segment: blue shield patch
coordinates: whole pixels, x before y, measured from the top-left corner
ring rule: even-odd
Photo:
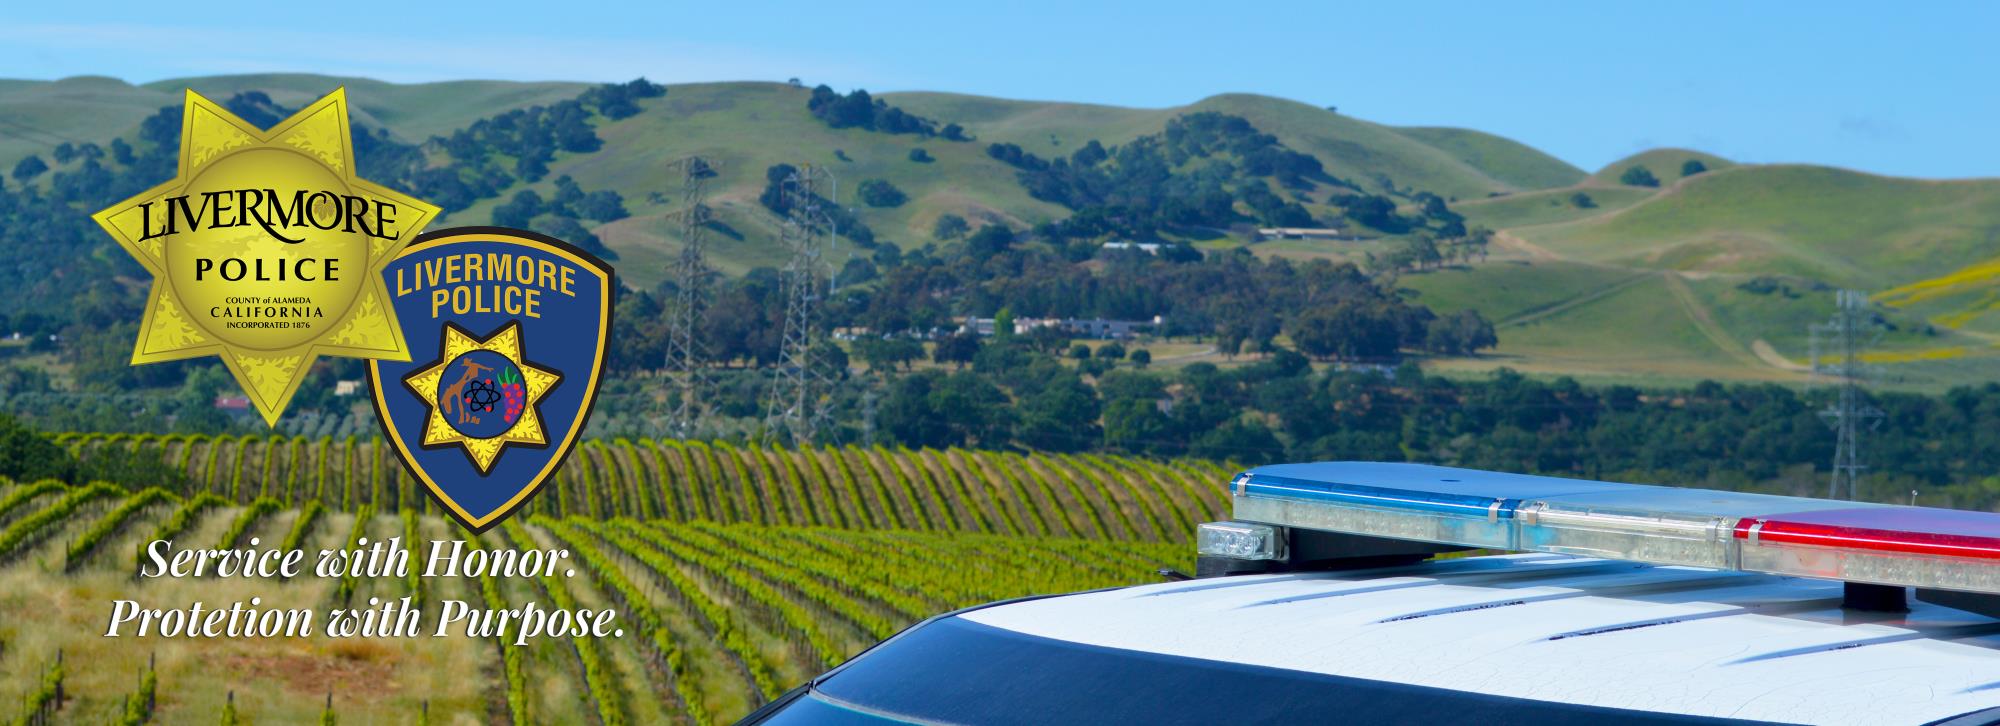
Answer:
[[[614,273],[602,260],[559,240],[531,232],[497,227],[467,227],[434,231],[420,236],[384,269],[385,282],[412,355],[408,362],[372,360],[368,371],[378,418],[402,460],[442,508],[476,533],[491,527],[526,503],[553,475],[580,436],[596,395],[607,355]]]

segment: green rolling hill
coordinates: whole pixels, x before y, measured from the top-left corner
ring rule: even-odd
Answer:
[[[1648,200],[1655,194],[1654,190],[1641,187],[1612,186],[1598,187],[1591,186],[1548,189],[1470,201],[1453,207],[1468,218],[1468,224],[1475,224],[1498,230],[1566,222],[1592,218]]]
[[[1380,179],[1449,197],[1476,198],[1492,193],[1558,186],[1574,182],[1583,173],[1552,157],[1518,143],[1477,132],[1454,129],[1397,129],[1293,101],[1249,94],[1221,94],[1183,106],[1160,109],[1134,109],[1082,104],[1016,101],[943,93],[890,93],[882,98],[920,115],[964,124],[985,142],[1014,143],[1042,156],[1067,155],[1093,138],[1109,144],[1160,131],[1171,117],[1210,110],[1242,117],[1292,148],[1316,155],[1330,173],[1376,190]]]
[[[1692,160],[1701,162],[1710,172],[1735,166],[1734,162],[1715,155],[1693,150],[1670,148],[1662,148],[1644,151],[1612,163],[1590,176],[1588,181],[1593,185],[1619,185],[1621,176],[1632,166],[1643,166],[1650,170],[1663,185],[1671,184],[1684,178],[1682,171],[1685,162]]]
[[[170,102],[177,100],[181,89],[188,88],[212,97],[223,97],[245,91],[263,91],[279,104],[294,109],[320,97],[335,87],[344,87],[364,122],[387,128],[405,140],[418,141],[467,126],[476,119],[509,110],[571,98],[592,84],[573,82],[538,82],[458,81],[412,84],[395,84],[370,79],[302,74],[262,74],[172,79],[145,84],[144,89],[160,93]]]
[[[1224,94],[1176,107],[1147,109],[923,92],[887,93],[878,98],[919,116],[963,126],[972,142],[827,127],[806,110],[809,89],[777,83],[677,84],[626,119],[595,121],[604,147],[588,154],[558,154],[543,182],[512,187],[552,194],[554,178],[567,174],[588,190],[611,189],[623,195],[631,216],[592,230],[619,256],[620,275],[637,287],[658,284],[680,243],[674,221],[679,185],[666,163],[696,153],[722,163],[710,194],[720,222],[712,238],[713,262],[732,275],[782,260],[775,220],[757,201],[767,167],[780,163],[823,164],[840,178],[841,200],[882,239],[910,248],[932,243],[931,226],[945,213],[1022,228],[1068,215],[1068,209],[1029,197],[1011,168],[984,153],[989,143],[1011,143],[1047,159],[1067,155],[1094,139],[1111,146],[1160,131],[1174,117],[1203,110],[1238,115],[1367,193],[1437,193],[1471,224],[1499,232],[1487,258],[1446,269],[1403,275],[1399,282],[1440,312],[1472,307],[1499,324],[1501,346],[1492,356],[1431,363],[1441,369],[1477,371],[1499,366],[1645,382],[1707,378],[1800,381],[1807,324],[1826,316],[1836,286],[1874,291],[1891,331],[1877,357],[1897,383],[1923,388],[1988,379],[2000,347],[2000,180],[1935,181],[1882,177],[1822,166],[1738,164],[1700,151],[1657,148],[1587,173],[1522,143],[1474,130],[1377,124],[1302,103],[1257,95]],[[255,89],[292,108],[336,86],[346,86],[359,119],[414,144],[504,111],[574,97],[586,84],[471,81],[409,85],[312,75],[274,74],[167,80],[138,86],[95,76],[54,81],[0,81],[0,170],[63,141],[98,141],[133,134],[141,120],[187,86],[218,97]],[[1400,243],[1393,234],[1366,243],[1283,239],[1251,246],[1261,255],[1358,259]],[[900,207],[862,206],[851,190],[869,178],[889,180],[909,197]],[[484,224],[502,199],[486,199],[441,223]],[[1321,192],[1301,200],[1323,222],[1347,226]],[[1632,165],[1646,165],[1660,187],[1623,186],[1618,178]],[[1202,242],[1206,248],[1251,244],[1234,236]],[[1708,172],[1683,178],[1682,164],[1699,159]],[[844,244],[832,261],[864,251]],[[933,159],[926,164],[909,158],[918,147]]]
[[[825,165],[836,174],[841,202],[856,207],[879,238],[907,246],[927,240],[938,216],[948,213],[1024,226],[1064,215],[1062,207],[1034,200],[1014,181],[1012,169],[986,155],[984,142],[956,142],[825,126],[804,111],[808,90],[768,83],[674,85],[665,97],[646,101],[647,112],[599,127],[606,146],[600,153],[561,159],[551,167],[551,176],[568,174],[586,188],[610,187],[623,193],[634,216],[601,229],[598,234],[628,263],[638,263],[628,279],[651,285],[664,271],[666,255],[679,248],[678,230],[668,217],[676,208],[680,181],[664,167],[671,160],[695,153],[719,162],[722,171],[709,192],[719,219],[741,239],[724,236],[713,241],[717,265],[735,274],[756,266],[782,263],[775,219],[757,201],[768,167],[780,163]],[[854,199],[852,189],[865,179],[886,179],[905,192],[910,201],[893,208],[867,208]],[[935,160],[925,164],[908,158],[914,148],[922,148]],[[669,204],[646,202],[649,191],[664,191]],[[495,202],[490,201],[469,211],[476,215]]]
[[[30,154],[44,154],[61,143],[103,142],[131,131],[140,121],[165,103],[165,96],[112,78],[88,76],[50,82],[10,80],[0,80],[0,166],[0,170],[10,170],[17,161]]]
[[[1881,177],[1825,167],[1786,165],[1737,167],[1694,177],[1632,207],[1555,227],[1539,228],[1522,233],[1545,247],[1583,259],[1687,271],[1793,275],[1867,289],[1882,289],[1937,275],[1995,256],[1994,235],[2000,224],[2000,181],[1930,181]]]
[[[1469,221],[1501,230],[1501,253],[1488,264],[1406,278],[1404,283],[1444,307],[1471,306],[1502,322],[1500,354],[1489,360],[1450,364],[1479,370],[1500,364],[1613,378],[1688,380],[1709,377],[1802,381],[1809,352],[1808,325],[1826,319],[1837,286],[1872,291],[1888,330],[1870,360],[1881,365],[1886,384],[1928,389],[1990,379],[2000,367],[2000,271],[2000,180],[1935,181],[1885,177],[1832,168],[1800,165],[1740,165],[1683,150],[1659,150],[1614,163],[1580,185],[1462,204]],[[1682,281],[1682,295],[1634,306],[1623,281],[1642,272]],[[1608,184],[1633,163],[1647,164],[1665,182],[1660,189]],[[1532,305],[1555,309],[1521,326],[1508,325],[1512,312]],[[1682,180],[1677,172],[1686,158],[1701,158],[1711,171]],[[1657,347],[1662,341],[1673,341],[1674,352],[1628,360],[1622,353]],[[1581,192],[1598,206],[1581,209],[1567,200]],[[1595,275],[1596,288],[1576,293],[1577,280]],[[1698,339],[1674,331],[1687,324],[1705,331]],[[1601,318],[1598,313],[1623,305],[1624,313]]]
[[[771,82],[674,85],[666,97],[644,101],[646,113],[600,126],[605,145],[597,154],[558,158],[549,179],[568,173],[587,189],[612,188],[624,194],[634,215],[597,231],[633,268],[632,281],[650,286],[678,244],[668,205],[647,202],[652,191],[673,199],[677,183],[663,168],[666,161],[697,152],[721,160],[724,172],[714,185],[714,203],[728,231],[715,247],[719,266],[735,274],[779,259],[774,222],[754,201],[772,164],[809,162],[828,165],[848,188],[864,179],[888,179],[911,198],[899,208],[861,209],[861,216],[881,237],[907,246],[927,241],[932,226],[943,213],[1026,226],[1068,213],[1062,207],[1033,199],[1013,180],[1014,170],[984,155],[987,143],[1011,142],[1045,158],[1068,154],[1094,139],[1109,146],[1162,130],[1169,119],[1191,112],[1215,111],[1243,116],[1290,147],[1316,155],[1330,173],[1378,193],[1392,186],[1468,200],[1571,182],[1582,172],[1530,148],[1498,137],[1458,129],[1396,129],[1284,99],[1241,94],[1220,95],[1181,107],[1149,109],[1007,100],[945,93],[890,93],[881,98],[918,115],[966,126],[976,141],[958,142],[827,127],[805,112],[809,90]],[[0,82],[0,123],[66,128],[66,135],[0,139],[0,169],[63,140],[79,142],[127,135],[156,108],[178,102],[174,91],[185,86],[218,98],[245,91],[263,91],[279,104],[293,108],[334,87],[346,86],[360,122],[389,128],[400,139],[416,143],[505,110],[561,100],[582,91],[586,84],[471,81],[404,85],[362,79],[296,74],[264,74],[167,80],[138,86],[103,78]],[[498,198],[478,204],[447,222],[483,222]],[[931,163],[911,162],[908,153],[920,146],[936,159]],[[527,187],[548,194],[553,182]]]
[[[1439,127],[1404,127],[1397,129],[1399,133],[1445,151],[1495,179],[1523,189],[1542,189],[1573,185],[1587,178],[1585,172],[1563,161],[1517,141],[1475,130]]]
[[[183,87],[219,99],[243,91],[263,91],[280,104],[294,109],[338,87],[346,87],[358,121],[388,128],[403,140],[416,141],[464,127],[476,119],[518,107],[555,102],[575,95],[591,84],[567,82],[532,82],[461,81],[417,84],[394,84],[368,79],[299,74],[256,74],[163,80],[138,86],[107,77],[88,76],[49,81],[0,80],[0,164],[7,168],[28,154],[44,154],[62,141],[103,143],[114,137],[127,135],[145,118],[161,107],[180,103]]]
[[[907,193],[910,201],[896,208],[857,209],[880,238],[911,247],[929,241],[931,227],[944,213],[1025,227],[1068,214],[1062,207],[1031,198],[1014,179],[1014,170],[984,153],[988,143],[1013,143],[1045,158],[1068,154],[1095,139],[1109,146],[1160,131],[1171,118],[1191,112],[1215,111],[1242,116],[1292,148],[1316,155],[1331,174],[1380,192],[1384,183],[1466,199],[1529,189],[1507,180],[1560,175],[1560,162],[1518,145],[1496,144],[1484,156],[1437,148],[1395,129],[1286,100],[1250,95],[1225,95],[1170,109],[1131,109],[1081,104],[1027,102],[940,93],[884,93],[883,100],[921,116],[964,125],[977,140],[968,143],[827,127],[804,111],[809,90],[769,82],[673,85],[666,97],[645,101],[646,113],[599,127],[606,146],[599,153],[563,158],[551,166],[551,177],[568,174],[586,188],[614,188],[625,195],[634,215],[597,231],[626,261],[638,264],[628,278],[646,286],[656,282],[679,243],[671,202],[677,182],[665,169],[666,162],[692,153],[719,159],[724,169],[710,191],[720,220],[738,235],[715,244],[716,262],[728,272],[779,262],[775,221],[755,202],[769,165],[801,162],[827,165],[848,189],[866,179],[886,179]],[[478,219],[501,200],[488,200],[457,216]],[[922,148],[936,160],[921,164],[908,158],[912,149]],[[644,201],[651,191],[665,191],[669,204]],[[1468,133],[1442,133],[1438,138],[1473,138]],[[532,188],[548,194],[548,182]]]

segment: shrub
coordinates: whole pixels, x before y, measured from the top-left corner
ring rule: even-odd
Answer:
[[[39,156],[31,155],[17,162],[11,175],[18,181],[27,181],[47,171],[49,167]]]
[[[1634,165],[1625,169],[1620,178],[1620,183],[1631,186],[1658,187],[1660,182],[1649,169],[1642,165]]]
[[[969,224],[965,218],[955,214],[946,214],[939,217],[933,226],[933,236],[940,240],[957,239],[964,236],[970,229]]]
[[[861,182],[858,188],[858,194],[862,201],[872,207],[899,207],[907,201],[907,195],[889,181],[881,179],[869,179]]]

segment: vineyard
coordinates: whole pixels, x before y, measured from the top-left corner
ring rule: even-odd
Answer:
[[[329,715],[351,723],[725,723],[913,622],[946,610],[996,599],[1154,581],[1160,568],[1190,569],[1192,525],[1221,512],[1228,467],[1204,461],[859,447],[787,449],[672,440],[587,442],[578,448],[551,486],[506,524],[472,538],[438,512],[381,441],[82,435],[59,437],[80,458],[115,450],[157,457],[183,478],[174,481],[72,484],[53,482],[0,483],[0,718],[27,723],[184,723],[313,721]],[[460,634],[439,638],[230,640],[102,638],[111,599],[126,597],[167,609],[254,597],[271,607],[332,608],[414,597],[431,623],[444,599],[484,608],[617,608],[621,638],[537,638],[524,646]],[[463,539],[470,548],[567,549],[573,576],[295,579],[284,582],[222,578],[137,580],[133,575],[143,543],[169,537],[184,547],[297,546],[312,551],[396,538],[422,543]]]
[[[1195,524],[1224,506],[1221,486],[1235,471],[1220,463],[1198,460],[1159,460],[1091,454],[1025,454],[962,449],[920,450],[856,447],[788,449],[714,442],[621,439],[583,441],[526,511],[546,516],[603,519],[621,516],[653,520],[961,532],[1163,542],[1187,542]],[[316,501],[329,509],[351,512],[368,505],[385,514],[416,508],[421,515],[438,511],[382,439],[62,434],[56,439],[84,459],[117,447],[127,454],[157,459],[185,477],[184,483],[145,482],[246,504],[267,498],[288,509]]]

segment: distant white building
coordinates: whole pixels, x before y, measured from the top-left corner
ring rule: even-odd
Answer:
[[[1102,243],[1102,249],[1116,249],[1125,250],[1136,249],[1150,254],[1157,255],[1162,247],[1160,243],[1120,241]]]
[[[1099,339],[1128,339],[1153,330],[1163,323],[1163,316],[1154,316],[1151,320],[1143,321],[1095,319],[1071,319],[1063,321],[1064,328],[1083,337]]]
[[[962,333],[970,332],[983,337],[995,335],[995,318],[961,318],[961,324],[957,332]],[[1015,318],[1013,322],[1013,333],[1019,335],[1030,334],[1035,328],[1061,326],[1065,321],[1052,318]]]
[[[1259,236],[1269,238],[1298,239],[1317,239],[1338,240],[1346,237],[1339,228],[1307,228],[1274,227],[1257,229]]]
[[[1079,337],[1098,339],[1128,339],[1152,331],[1164,323],[1163,316],[1155,316],[1149,320],[1112,320],[1099,318],[1087,319],[1015,318],[1012,331],[1017,335],[1028,335],[1038,328],[1056,327]],[[958,332],[963,333],[969,332],[983,337],[994,335],[995,320],[991,318],[963,318]]]
[[[995,331],[995,319],[989,318],[965,318],[957,332],[961,334],[969,332],[983,337],[992,336]]]

